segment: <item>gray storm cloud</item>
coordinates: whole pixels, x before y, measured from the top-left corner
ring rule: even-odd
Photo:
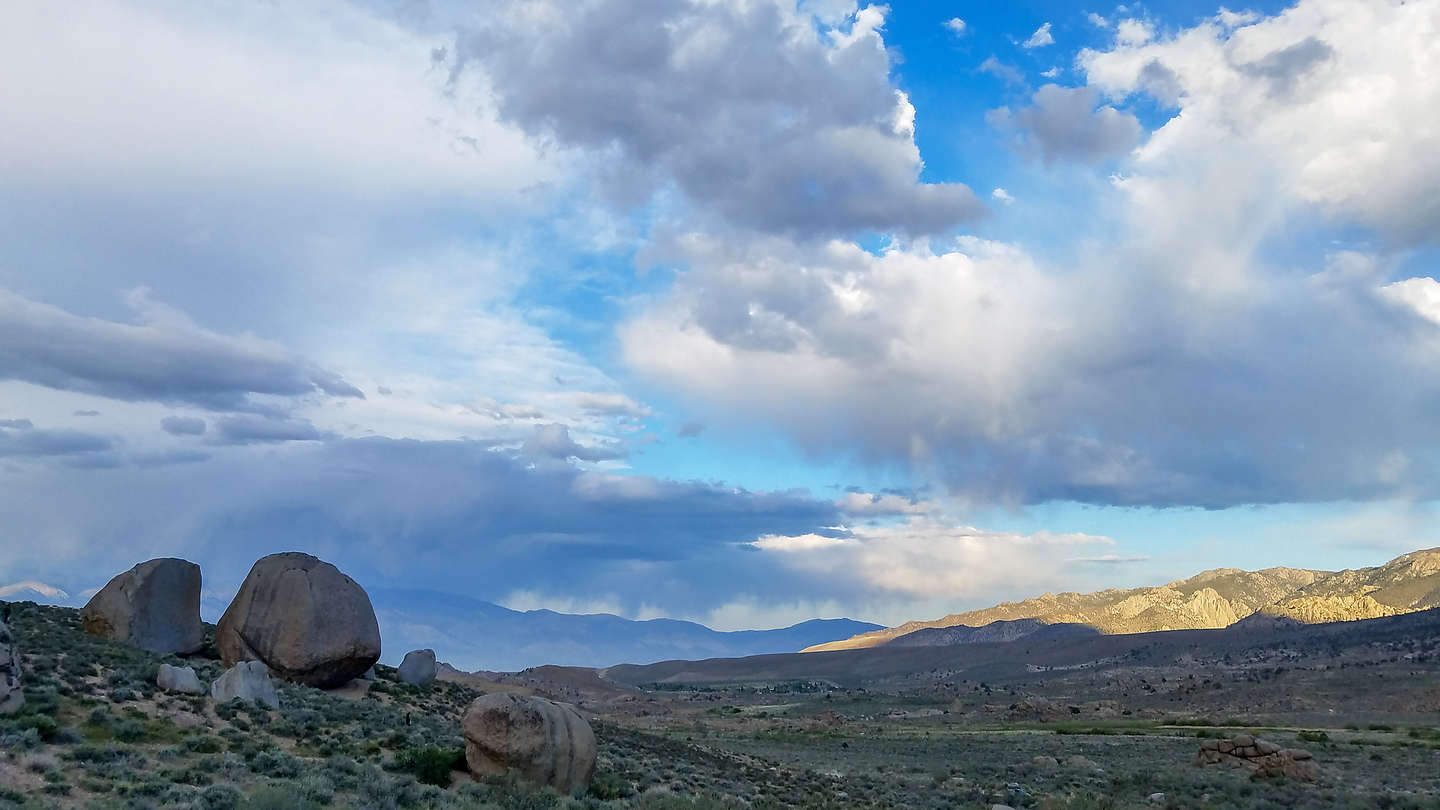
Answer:
[[[913,108],[889,83],[890,59],[877,32],[885,11],[872,7],[858,12],[849,29],[817,28],[817,20],[787,4],[765,1],[740,5],[698,2],[592,0],[582,3],[499,3],[485,23],[464,33],[450,65],[457,76],[473,65],[486,73],[495,87],[502,116],[532,133],[589,150],[610,167],[611,185],[625,186],[620,196],[641,197],[673,185],[705,215],[749,229],[819,238],[863,229],[920,234],[943,232],[982,213],[985,206],[961,183],[919,183],[920,157],[913,140]]]
[[[1099,106],[1099,91],[1089,87],[1066,88],[1047,83],[1032,96],[1032,105],[1013,111],[1006,106],[987,113],[987,121],[999,129],[1016,132],[1021,139],[1021,146],[1037,152],[1048,163],[1066,160],[1096,163],[1124,152],[1137,143],[1142,134],[1142,128],[1134,115],[1108,106]]]

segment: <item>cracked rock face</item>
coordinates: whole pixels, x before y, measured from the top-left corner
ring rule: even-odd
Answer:
[[[378,661],[381,651],[380,635],[373,607],[364,589],[332,565],[307,554],[291,552],[267,556],[256,562],[217,625],[216,644],[226,666],[249,660],[262,661],[276,678],[321,688],[336,688],[361,675]]]
[[[1285,749],[1275,743],[1244,734],[1226,740],[1207,740],[1202,743],[1196,757],[1196,764],[1200,766],[1215,766],[1253,769],[1259,776],[1278,776],[1304,781],[1316,781],[1319,776],[1319,768],[1310,752],[1300,749]]]
[[[20,680],[21,672],[20,658],[9,629],[4,622],[0,620],[0,715],[12,714],[19,711],[24,706],[24,696]]]
[[[587,789],[593,776],[596,756],[596,741],[590,725],[573,706],[537,697],[503,693],[493,693],[476,699],[466,709],[462,721],[468,769],[477,777],[502,775],[512,768],[533,783],[554,788],[563,794],[570,794]]]
[[[158,654],[190,654],[200,649],[204,642],[204,631],[199,612],[201,573],[199,566],[183,559],[161,558],[144,562],[116,576],[88,602],[82,611],[83,626],[88,634],[125,643]]]

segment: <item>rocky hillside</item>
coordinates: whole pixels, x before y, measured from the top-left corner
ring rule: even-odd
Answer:
[[[1429,549],[1406,554],[1378,567],[1340,571],[1302,588],[1295,594],[1263,609],[1263,614],[1289,617],[1307,623],[1355,620],[1401,614],[1440,606],[1440,549]]]
[[[1043,624],[1084,625],[1106,634],[1226,627],[1256,613],[1309,623],[1376,618],[1440,606],[1440,548],[1410,553],[1377,567],[1334,572],[1279,567],[1255,571],[1216,569],[1158,587],[1108,590],[1086,594],[1067,592],[997,605],[993,607],[856,635],[850,638],[807,648],[807,652],[875,647],[905,638],[905,646],[995,640],[990,633],[952,632],[946,636],[929,632],[941,628],[983,628],[994,623],[1031,619]],[[1018,638],[1030,635],[1023,626],[1004,627],[1004,633]]]

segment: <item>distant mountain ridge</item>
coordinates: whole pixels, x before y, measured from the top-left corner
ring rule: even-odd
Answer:
[[[768,630],[717,631],[694,622],[672,619],[632,620],[609,614],[568,614],[547,610],[516,611],[482,600],[431,591],[376,589],[369,592],[380,623],[384,651],[382,661],[397,663],[409,649],[432,647],[440,658],[462,671],[512,672],[545,664],[599,668],[624,663],[643,664],[678,658],[733,657],[788,652],[878,629],[882,626],[848,619],[814,619],[784,628]]]
[[[1281,567],[1259,570],[1215,569],[1157,587],[1106,590],[1085,594],[1071,592],[1052,594],[927,621],[916,621],[806,648],[806,652],[869,648],[883,645],[918,646],[1000,640],[999,634],[1014,640],[1041,632],[1041,626],[1079,625],[1107,634],[1222,628],[1252,616],[1312,623],[1378,618],[1440,607],[1440,548],[1411,552],[1380,566],[1335,572]],[[957,628],[986,629],[996,622],[1016,622],[1031,620],[1035,625],[1014,625],[979,634]]]

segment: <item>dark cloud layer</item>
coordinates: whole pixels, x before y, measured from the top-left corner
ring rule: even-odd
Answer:
[[[319,441],[327,436],[308,421],[299,419],[283,419],[241,414],[223,417],[216,421],[219,442],[223,444],[245,444],[302,441]]]
[[[101,453],[114,448],[114,440],[108,437],[84,432],[64,429],[36,429],[28,418],[0,420],[0,458],[13,457],[41,458],[48,457],[73,457],[81,455]]]
[[[122,400],[184,403],[215,410],[250,409],[249,394],[267,394],[293,397],[319,393],[340,397],[363,397],[363,393],[338,375],[297,358],[276,344],[250,337],[231,337],[204,330],[170,311],[147,323],[135,325],[80,316],[0,289],[0,379],[19,380],[51,388],[94,394]]]
[[[206,432],[207,424],[204,419],[196,417],[168,416],[161,419],[161,428],[166,432],[172,435],[182,436],[191,435],[201,435]]]
[[[796,576],[754,564],[756,552],[743,545],[764,534],[800,534],[840,522],[835,505],[797,493],[758,493],[708,484],[586,472],[565,464],[537,465],[479,442],[349,439],[237,447],[191,464],[119,471],[56,468],[0,479],[0,507],[14,531],[35,541],[0,552],[0,570],[25,571],[42,578],[64,571],[63,582],[102,582],[140,557],[174,553],[202,563],[208,588],[234,587],[257,556],[293,548],[316,553],[375,587],[420,587],[499,600],[519,588],[575,598],[620,598],[633,608],[644,601],[678,611],[709,608],[746,587],[778,593],[797,586]],[[166,504],[165,508],[115,509],[125,503]]]
[[[659,0],[591,0],[581,3],[507,3],[488,11],[487,22],[461,37],[454,70],[478,63],[492,79],[504,116],[531,132],[592,151],[610,167],[610,178],[636,196],[673,185],[702,210],[741,227],[809,236],[828,236],[858,230],[899,231],[922,234],[944,231],[983,212],[983,206],[964,184],[917,182],[921,164],[911,136],[909,103],[897,96],[889,81],[889,57],[873,28],[883,11],[862,11],[850,31],[817,30],[815,20],[779,3],[724,4]]]

